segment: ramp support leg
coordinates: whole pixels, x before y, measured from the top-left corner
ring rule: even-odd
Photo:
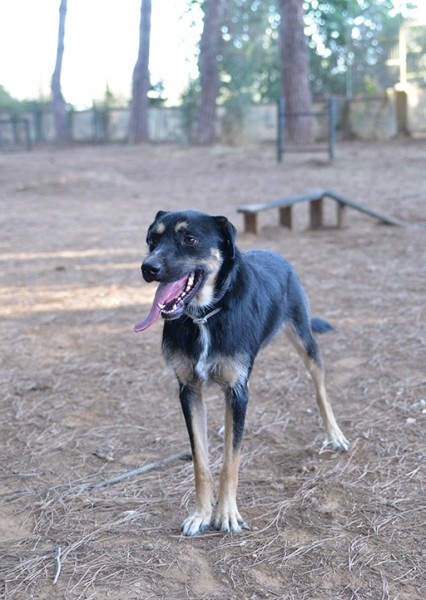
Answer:
[[[253,213],[245,212],[244,215],[244,222],[245,232],[251,233],[258,234],[258,213]]]
[[[347,208],[345,204],[341,202],[337,201],[337,227],[340,229],[347,228],[348,226],[347,215]]]
[[[320,229],[323,225],[323,198],[318,199],[310,201],[310,230],[316,230]]]
[[[284,227],[288,227],[290,230],[292,227],[292,207],[290,206],[284,206],[286,207],[281,207],[279,210],[279,221],[281,226]]]

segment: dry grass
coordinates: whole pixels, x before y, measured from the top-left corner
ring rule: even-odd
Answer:
[[[274,224],[275,215],[264,215],[264,229],[260,237],[240,236],[241,247],[266,246],[285,254],[295,265],[310,294],[314,312],[333,322],[337,332],[321,339],[332,400],[342,428],[353,444],[348,454],[321,453],[322,431],[312,399],[313,389],[299,361],[280,336],[259,356],[251,381],[251,396],[240,481],[239,505],[252,530],[241,535],[224,535],[214,532],[192,539],[181,538],[178,525],[193,505],[192,463],[176,459],[112,484],[119,475],[189,450],[173,379],[160,357],[160,326],[138,337],[131,333],[132,324],[146,311],[152,291],[140,285],[137,265],[143,248],[143,231],[157,208],[195,207],[235,217],[232,205],[323,187],[339,190],[408,221],[426,221],[425,186],[419,160],[426,157],[425,143],[341,147],[335,167],[293,158],[281,168],[274,164],[272,148],[242,153],[156,147],[149,149],[104,148],[0,157],[4,239],[0,245],[2,362],[0,420],[0,589],[5,599],[96,598],[237,599],[281,598],[288,600],[380,599],[417,600],[426,595],[424,564],[425,532],[425,436],[426,386],[424,369],[426,344],[424,291],[426,278],[424,233],[379,227],[354,214],[349,231],[304,232],[305,212],[296,213],[297,232],[283,234]],[[212,467],[216,480],[221,466],[223,406],[218,388],[207,389]]]

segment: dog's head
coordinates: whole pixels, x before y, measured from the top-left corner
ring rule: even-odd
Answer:
[[[148,282],[156,281],[160,283],[155,296],[153,305],[147,319],[135,326],[135,331],[142,331],[154,323],[160,315],[169,320],[179,318],[184,312],[213,305],[220,285],[220,272],[230,268],[236,252],[235,245],[236,229],[224,216],[212,216],[195,211],[164,212],[160,210],[148,230],[147,239],[149,253],[141,265],[143,278]]]

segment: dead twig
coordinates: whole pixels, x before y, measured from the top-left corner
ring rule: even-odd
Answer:
[[[90,482],[80,485],[69,492],[69,493],[84,491],[88,489],[97,489],[112,485],[113,485],[131,477],[137,476],[158,468],[165,466],[177,460],[187,461],[192,459],[188,453],[183,454],[181,453],[172,455],[163,459],[158,460],[133,470],[127,471],[115,477],[98,482]]]
[[[55,576],[53,581],[53,585],[56,585],[60,575],[62,567],[61,562],[61,547],[57,545],[55,553],[55,559],[57,566]]]

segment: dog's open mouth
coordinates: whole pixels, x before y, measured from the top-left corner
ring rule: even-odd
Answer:
[[[174,319],[180,317],[183,313],[187,305],[197,292],[203,281],[204,277],[202,271],[195,271],[174,282],[168,283],[162,283],[158,286],[150,312],[146,319],[134,325],[134,332],[140,332],[145,330],[155,323],[160,315],[165,319]]]

